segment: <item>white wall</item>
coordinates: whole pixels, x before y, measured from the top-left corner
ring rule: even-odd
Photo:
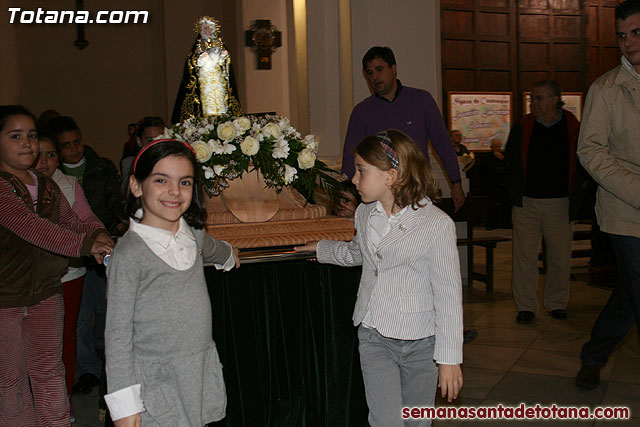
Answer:
[[[243,82],[238,84],[245,89],[240,95],[240,99],[244,112],[248,113],[273,112],[289,117],[291,112],[289,93],[289,58],[287,54],[288,50],[287,5],[286,0],[241,0],[241,27],[235,29],[237,34],[242,36],[237,40],[244,40],[244,31],[250,27],[256,19],[269,19],[276,29],[281,31],[282,47],[278,48],[272,55],[272,70],[257,70],[256,65],[256,54],[248,47],[244,47],[244,43],[240,43],[244,58],[244,70],[237,70],[236,77]]]
[[[356,103],[371,94],[362,73],[362,58],[370,47],[377,45],[390,47],[394,52],[396,58],[398,77],[404,85],[420,88],[429,91],[440,105],[441,97],[440,28],[440,0],[351,0],[353,55],[353,75],[354,99]]]
[[[373,45],[389,45],[396,54],[399,77],[404,84],[426,89],[440,102],[440,57],[439,0],[186,0],[179,2],[171,0],[93,0],[85,2],[89,10],[149,10],[149,24],[111,25],[86,25],[85,30],[90,46],[82,51],[75,48],[76,26],[71,24],[55,25],[10,25],[7,8],[0,9],[0,104],[22,103],[37,114],[50,107],[76,118],[88,143],[104,156],[119,161],[127,124],[146,115],[158,115],[168,119],[173,107],[185,59],[195,38],[193,23],[202,15],[211,15],[222,23],[224,39],[231,52],[241,103],[245,112],[273,111],[292,118],[293,124],[321,138],[320,156],[332,162],[340,157],[349,114],[353,106],[370,94],[361,70],[361,57]],[[255,53],[244,45],[244,31],[257,19],[270,19],[282,34],[282,46],[272,54],[273,70],[257,70]],[[289,45],[295,40],[293,12],[294,1],[307,7],[306,32],[306,52]],[[6,6],[33,10],[46,4],[39,0],[9,0]],[[60,10],[73,7],[75,2],[67,0],[51,0],[44,7]],[[301,75],[296,55],[306,55],[308,68]],[[303,74],[305,85],[298,80]]]
[[[223,0],[189,0],[178,3],[170,0],[139,0],[132,2],[125,0],[97,0],[84,2],[88,10],[94,14],[99,10],[149,10],[148,24],[85,24],[85,37],[90,43],[83,51],[73,46],[77,36],[76,24],[9,24],[9,14],[6,7],[0,8],[0,72],[0,104],[22,103],[36,115],[49,108],[75,118],[81,129],[86,143],[117,164],[120,158],[128,124],[148,115],[156,115],[168,120],[173,107],[186,57],[196,36],[192,25],[202,15],[211,15],[223,21]],[[24,10],[35,10],[39,7],[55,10],[74,9],[75,1],[10,0],[7,7],[19,7]]]

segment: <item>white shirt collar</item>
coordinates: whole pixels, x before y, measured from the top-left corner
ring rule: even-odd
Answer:
[[[83,165],[86,161],[85,157],[83,156],[81,160],[77,163],[73,164],[65,163],[63,161],[63,165],[67,168],[69,168],[71,169],[79,167]]]
[[[406,211],[408,206],[406,206],[398,212],[389,216],[388,217],[386,211],[384,208],[381,202],[376,200],[376,204],[373,210],[372,209],[372,214],[381,213],[390,220],[393,219],[397,219],[401,217]]]
[[[625,56],[623,54],[621,62],[624,68],[628,70],[635,79],[640,80],[640,73],[637,72],[635,68]]]
[[[187,237],[191,240],[196,241],[188,225],[184,219],[180,218],[179,228],[175,235],[170,231],[140,223],[137,219],[131,218],[129,228],[145,239],[148,239],[167,249],[171,243],[176,241],[181,236]],[[136,217],[141,216],[141,210],[136,211]]]

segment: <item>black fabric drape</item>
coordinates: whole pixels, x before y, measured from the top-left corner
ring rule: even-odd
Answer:
[[[288,261],[284,262],[243,265],[240,269],[225,273],[208,267],[205,271],[214,317],[213,332],[223,365],[228,397],[227,418],[214,426],[367,426],[367,409],[359,361],[356,331],[351,322],[361,268],[344,268],[305,261]]]

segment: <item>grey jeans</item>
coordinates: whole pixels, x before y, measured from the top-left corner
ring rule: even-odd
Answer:
[[[364,327],[360,325],[358,331],[360,359],[365,387],[366,398],[369,410],[368,422],[373,427],[431,426],[431,420],[402,420],[402,407],[430,407],[434,405],[438,376],[438,368],[433,359],[435,343],[435,336],[414,340],[402,340],[384,337],[374,329]]]

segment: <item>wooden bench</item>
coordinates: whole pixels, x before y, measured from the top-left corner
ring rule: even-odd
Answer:
[[[484,282],[486,285],[486,293],[493,294],[493,283],[494,277],[493,266],[494,262],[493,251],[496,247],[497,243],[510,241],[510,238],[495,236],[497,237],[478,237],[470,239],[466,238],[457,240],[457,246],[467,246],[468,254],[468,265],[469,285],[471,288],[473,280]],[[474,271],[473,254],[473,246],[479,246],[484,247],[486,256],[485,261],[485,272],[483,273]]]
[[[466,200],[465,204],[458,212],[454,212],[454,208],[452,199],[442,199],[437,206],[450,215],[455,222],[466,222],[467,228],[467,237],[457,239],[457,246],[467,246],[467,260],[468,286],[472,287],[474,280],[482,282],[486,284],[486,290],[488,294],[493,294],[494,266],[494,261],[493,252],[498,243],[510,241],[511,239],[506,237],[492,236],[474,237],[473,232],[473,226],[483,224],[486,219],[487,207],[487,198],[483,196],[469,196]],[[485,272],[476,272],[474,269],[474,246],[479,246],[485,248]]]

